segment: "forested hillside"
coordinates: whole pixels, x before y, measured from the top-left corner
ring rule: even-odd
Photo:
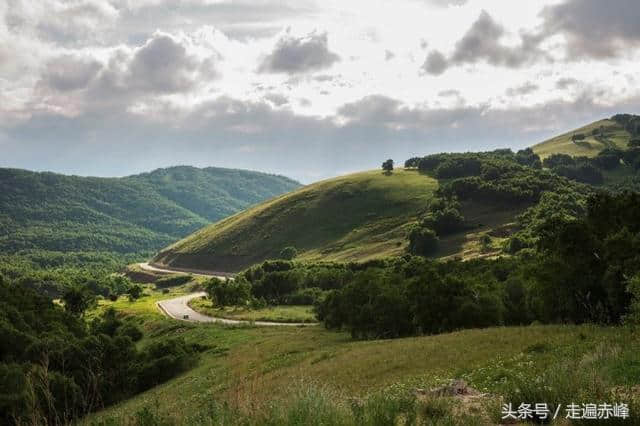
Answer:
[[[121,178],[105,178],[66,176],[52,173],[37,173],[24,170],[0,169],[0,252],[13,252],[24,250],[77,251],[95,251],[129,253],[155,250],[209,223],[219,220],[253,204],[299,187],[297,182],[284,177],[248,171],[216,168],[201,169],[183,166],[157,170],[148,173]]]

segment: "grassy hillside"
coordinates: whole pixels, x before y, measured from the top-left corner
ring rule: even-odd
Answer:
[[[583,156],[594,157],[601,151],[606,148],[614,148],[625,149],[632,136],[624,127],[623,125],[612,119],[603,119],[555,137],[535,145],[532,147],[533,151],[543,159],[553,154],[566,154],[574,156]],[[573,140],[574,135],[584,135],[584,139],[578,140]]]
[[[155,250],[208,224],[256,203],[296,188],[300,184],[285,177],[247,171],[215,168],[174,167],[122,178],[103,178],[68,176],[51,173],[37,173],[24,170],[0,169],[0,251],[11,252],[22,250],[76,251],[97,251],[127,253]]]
[[[406,227],[422,213],[438,184],[436,180],[412,170],[399,169],[389,176],[377,171],[363,172],[318,182],[254,207],[209,226],[163,250],[154,260],[158,263],[177,266],[229,271],[237,270],[267,258],[276,258],[284,247],[295,246],[303,259],[342,260],[359,260],[401,253],[406,239]]]
[[[578,373],[606,375],[606,385],[629,384],[626,380],[635,380],[620,373],[637,345],[637,335],[614,328],[587,326],[543,326],[509,327],[469,330],[439,335],[388,340],[354,341],[345,333],[327,331],[321,327],[293,328],[284,327],[268,328],[234,327],[181,323],[162,318],[151,302],[158,299],[153,295],[134,302],[118,301],[115,306],[120,312],[136,314],[146,331],[143,345],[172,336],[180,336],[205,348],[194,368],[177,378],[93,416],[89,421],[100,421],[132,419],[143,409],[150,410],[153,415],[166,419],[166,424],[208,424],[206,417],[223,418],[225,403],[233,410],[240,410],[228,419],[228,424],[236,424],[230,420],[241,414],[252,417],[254,424],[260,424],[260,414],[294,402],[299,393],[313,392],[314,398],[328,397],[337,406],[355,397],[361,402],[369,395],[381,391],[389,398],[417,388],[429,388],[452,378],[462,378],[481,391],[500,394],[513,385],[520,386],[519,381],[538,383],[543,380],[552,380],[547,373],[560,366],[575,372],[571,375],[559,374],[552,386],[563,385],[562,391],[570,391],[570,386],[579,386]],[[575,393],[562,398],[578,397]]]

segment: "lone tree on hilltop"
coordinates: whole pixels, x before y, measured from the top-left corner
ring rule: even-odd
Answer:
[[[392,159],[388,159],[382,163],[382,169],[388,174],[390,174],[393,170],[394,166],[394,162]]]

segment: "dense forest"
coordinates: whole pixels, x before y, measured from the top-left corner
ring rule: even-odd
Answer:
[[[13,252],[25,250],[70,251],[91,251],[129,253],[154,251],[207,224],[221,219],[256,203],[296,188],[300,184],[285,177],[240,170],[213,168],[200,169],[192,167],[180,166],[122,178],[103,178],[68,176],[51,173],[41,173],[12,169],[0,169],[0,252]]]
[[[82,310],[71,309],[74,304],[68,302],[65,309],[49,299],[18,283],[11,282],[0,276],[0,424],[65,424],[88,413],[122,400],[167,380],[192,365],[200,348],[189,345],[179,338],[171,338],[137,348],[136,343],[144,335],[134,322],[120,316],[112,309],[89,322],[82,318]]]

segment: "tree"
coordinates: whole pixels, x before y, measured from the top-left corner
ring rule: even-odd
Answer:
[[[63,295],[62,299],[66,310],[76,316],[82,316],[87,309],[95,303],[95,296],[85,288],[75,286],[67,289]]]
[[[136,285],[131,286],[128,292],[129,296],[131,300],[135,300],[139,298],[142,295],[143,289],[141,286],[136,284]]]
[[[288,246],[284,248],[283,248],[280,253],[280,258],[287,260],[291,260],[297,256],[298,252],[296,248],[292,246]]]
[[[435,231],[428,228],[416,226],[412,230],[409,235],[409,245],[408,249],[411,254],[426,256],[432,254],[437,250],[439,241]]]
[[[382,169],[388,174],[390,174],[393,170],[394,166],[394,162],[392,159],[388,159],[382,163]]]
[[[251,297],[251,284],[247,282],[244,278],[238,277],[233,280],[222,280],[214,277],[205,283],[205,290],[213,303],[219,306],[234,306],[243,305],[247,303]]]
[[[628,146],[630,148],[640,148],[640,139],[633,139],[629,141]]]

